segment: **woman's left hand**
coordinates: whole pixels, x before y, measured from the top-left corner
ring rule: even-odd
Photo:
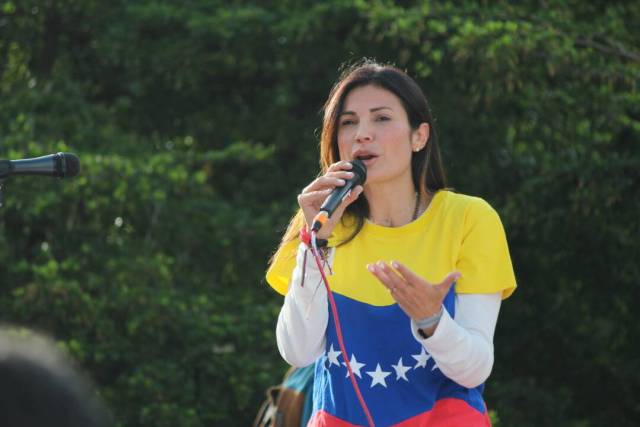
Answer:
[[[440,310],[444,299],[455,281],[462,275],[458,271],[450,273],[439,283],[431,283],[417,275],[403,264],[395,261],[391,263],[392,267],[382,261],[372,264],[368,264],[367,269],[390,291],[391,295],[407,315],[416,321],[437,314]]]

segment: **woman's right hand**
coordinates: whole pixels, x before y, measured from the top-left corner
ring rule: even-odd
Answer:
[[[308,186],[304,188],[297,198],[300,207],[304,214],[307,226],[310,228],[315,217],[318,213],[322,204],[335,188],[345,185],[345,181],[355,176],[350,170],[352,167],[351,163],[347,161],[341,161],[331,165],[325,174],[312,181]],[[359,185],[351,190],[343,199],[341,203],[336,209],[327,222],[319,231],[317,235],[318,239],[327,239],[336,224],[343,214],[346,207],[357,199],[363,190],[363,186]]]

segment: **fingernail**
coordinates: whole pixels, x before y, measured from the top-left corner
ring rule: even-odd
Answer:
[[[377,265],[381,268],[384,268],[385,266],[384,262],[382,261],[378,261]]]
[[[368,271],[373,272],[374,272],[375,268],[372,264],[367,264],[367,267]]]
[[[347,172],[347,176],[352,177],[354,176],[354,173],[352,172]]]
[[[338,184],[343,185],[345,184],[345,180],[341,179],[338,179]]]
[[[392,265],[393,267],[397,269],[399,268],[399,266],[398,262],[394,261],[393,260]]]

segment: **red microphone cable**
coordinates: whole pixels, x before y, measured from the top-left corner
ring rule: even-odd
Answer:
[[[314,258],[319,269],[325,286],[334,320],[339,347],[348,370],[350,379],[356,395],[368,421],[369,427],[375,427],[375,425],[372,417],[361,393],[351,367],[344,343],[336,304],[322,265],[321,258],[318,251],[316,239],[316,231],[312,229],[311,236],[311,247]]]

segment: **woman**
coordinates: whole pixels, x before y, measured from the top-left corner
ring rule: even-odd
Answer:
[[[324,251],[331,289],[336,301],[351,369],[376,426],[490,426],[482,391],[493,366],[493,336],[501,301],[514,291],[516,284],[503,228],[497,213],[482,199],[448,191],[429,107],[420,87],[407,75],[394,67],[365,62],[346,71],[333,88],[325,105],[321,144],[322,175],[309,184],[297,198],[301,209],[291,222],[266,276],[271,286],[286,296],[277,323],[277,345],[284,360],[297,367],[315,363],[314,410],[310,426],[345,426],[369,424],[364,410],[360,405],[337,341],[336,329],[318,267],[297,234],[311,225],[323,201],[334,189],[352,176],[350,160],[361,159],[367,167],[366,183],[353,189],[319,232],[317,238],[329,240]]]

